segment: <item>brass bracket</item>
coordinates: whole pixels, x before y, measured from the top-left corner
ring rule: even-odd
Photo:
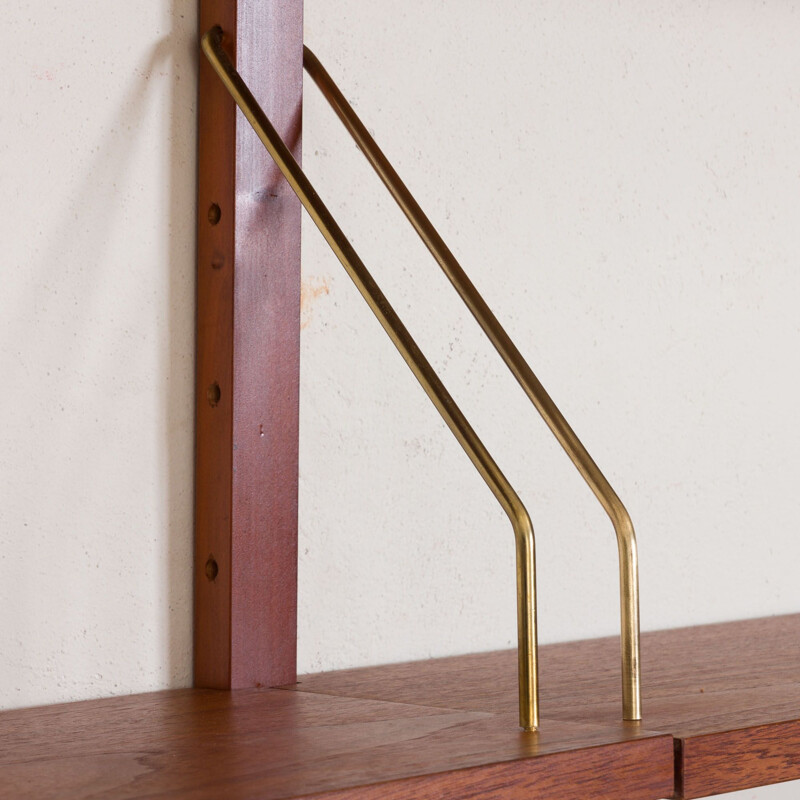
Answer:
[[[202,37],[202,50],[253,128],[427,394],[507,514],[513,526],[516,542],[519,702],[521,727],[528,731],[536,730],[539,724],[534,533],[530,517],[520,499],[430,365],[245,84],[222,46],[222,28],[214,27]],[[623,719],[641,720],[639,638],[638,573],[636,541],[632,523],[624,506],[509,337],[324,68],[307,46],[304,50],[304,66],[395,199],[528,396],[610,516],[617,535],[621,583]]]

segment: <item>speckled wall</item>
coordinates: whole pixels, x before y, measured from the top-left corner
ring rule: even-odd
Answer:
[[[306,41],[328,67],[628,506],[640,545],[642,625],[648,629],[795,611],[800,603],[797,577],[800,458],[800,314],[800,7],[792,3],[384,2],[312,2],[307,3]],[[504,515],[311,225],[304,236],[305,298],[301,462],[300,667],[312,670],[509,646],[515,642],[513,538]],[[542,642],[613,633],[619,626],[614,532],[604,513],[510,376],[311,83],[306,82],[304,163],[380,283],[525,501],[536,527]]]
[[[800,608],[797,577],[800,458],[800,315],[800,6],[791,3],[373,2],[308,1],[305,40],[325,63],[626,503],[635,521],[640,545],[642,626],[649,629],[788,612]],[[309,671],[503,647],[515,645],[513,539],[507,519],[310,223],[304,237],[304,302],[302,370],[299,666]],[[527,504],[537,533],[540,637],[544,642],[615,633],[618,623],[616,548],[611,524],[419,242],[313,86],[306,82],[304,164],[378,280]],[[731,794],[731,800],[795,800],[800,788],[792,783]]]
[[[642,624],[647,629],[797,610],[800,342],[797,302],[800,292],[800,9],[793,3],[408,2],[307,0],[307,40],[340,84],[625,501],[640,535]],[[44,5],[27,0],[11,13],[0,125],[1,174],[7,202],[0,220],[5,265],[0,303],[0,361],[3,367],[0,504],[0,705],[8,707],[185,685],[190,681],[191,599],[195,4],[178,0]],[[515,638],[512,535],[507,520],[310,224],[304,237],[299,664],[304,671],[510,646]],[[619,623],[614,535],[604,513],[500,363],[316,91],[307,85],[304,164],[378,280],[530,508],[537,535],[542,642],[613,633]]]
[[[5,68],[0,73],[0,181],[4,196],[0,238],[3,243],[0,300],[0,363],[2,367],[0,454],[0,707],[19,706],[188,684],[191,673],[191,574],[194,302],[195,64],[196,4],[182,0],[147,0],[131,5],[90,0],[82,4],[28,0],[7,8]]]

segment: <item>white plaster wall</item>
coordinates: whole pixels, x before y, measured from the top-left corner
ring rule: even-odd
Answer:
[[[309,0],[305,39],[327,65],[626,503],[634,519],[640,544],[642,625],[649,629],[797,611],[800,599],[797,577],[800,458],[800,314],[800,8],[796,3],[480,2],[371,2]],[[304,239],[307,295],[302,370],[300,667],[313,670],[508,646],[515,642],[513,548],[508,521],[310,223]],[[305,101],[304,163],[374,274],[529,507],[537,534],[541,642],[608,634],[618,629],[616,548],[610,522],[521,393],[310,82]]]
[[[800,356],[800,202],[800,11],[796,3],[476,2],[306,0],[306,38],[341,85],[626,502],[637,526],[641,556],[642,623],[645,629],[797,611]],[[133,5],[24,1],[10,13],[10,55],[0,76],[0,176],[7,200],[0,222],[4,251],[1,311],[0,475],[0,706],[9,707],[184,685],[190,681],[195,2],[150,0]],[[304,234],[299,665],[305,671],[510,646],[515,638],[512,540],[508,522],[311,226]],[[616,552],[610,524],[321,100],[307,85],[304,163],[381,284],[529,506],[537,532],[541,642],[607,634],[617,630]],[[759,797],[795,796],[788,785],[761,791]]]
[[[3,245],[0,299],[0,362],[2,369],[0,448],[0,706],[11,707],[184,685],[190,681],[194,287],[195,81],[196,9],[188,0],[144,0],[135,4],[27,0],[7,9],[4,68],[0,73],[0,181],[4,197],[0,236]]]
[[[800,458],[800,316],[800,8],[796,3],[478,2],[307,0],[305,39],[332,73],[627,504],[640,542],[642,625],[650,629],[797,611],[800,599],[797,577]],[[513,546],[509,523],[310,224],[304,234],[305,299],[302,364],[299,666],[310,671],[511,646],[515,643]],[[613,633],[619,628],[615,539],[603,512],[479,332],[309,80],[305,101],[304,164],[374,274],[529,507],[537,534],[540,640],[546,642]],[[797,798],[799,785],[792,783],[729,795],[740,800]]]

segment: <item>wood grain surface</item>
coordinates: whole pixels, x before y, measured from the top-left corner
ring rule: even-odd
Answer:
[[[672,791],[672,738],[644,733],[635,725],[596,726],[557,721],[546,723],[538,735],[519,732],[515,715],[495,715],[278,690],[241,690],[237,691],[183,690],[0,713],[0,798],[47,800],[51,798],[257,798],[265,800],[303,796],[362,798],[474,797],[497,798],[578,798],[657,800]]]
[[[267,800],[295,797],[404,800],[418,797],[559,800],[583,798],[693,798],[800,778],[800,615],[645,634],[644,723],[621,723],[616,640],[606,639],[542,647],[543,715],[541,731],[526,735],[517,728],[515,661],[513,650],[308,676],[286,689],[219,691],[195,689],[0,712],[0,798],[260,798]]]
[[[198,112],[198,213],[195,568],[195,684],[218,688],[263,686],[294,680],[296,666],[297,506],[300,296],[300,204],[205,59],[200,57]],[[219,23],[225,32],[225,46],[277,129],[300,159],[302,68],[302,0],[200,0],[200,33]]]
[[[789,722],[749,727],[744,732],[737,730],[705,736],[690,736],[680,741],[678,773],[681,777],[681,785],[677,788],[682,798],[698,798],[731,791],[730,787],[743,789],[800,778],[800,720]]]
[[[800,683],[800,614],[777,617],[642,633],[643,688],[645,723],[650,723],[660,698],[682,697],[701,702],[704,695],[735,690],[739,693],[766,691],[778,704],[784,703],[781,693],[773,688],[785,684],[790,688]],[[508,650],[301,676],[292,689],[495,712],[512,712],[516,703],[516,650]],[[542,705],[548,716],[574,717],[575,713],[605,715],[605,706],[613,706],[608,718],[616,719],[621,708],[619,637],[609,637],[568,643],[547,645],[540,648],[540,678]],[[691,706],[674,714],[671,724],[684,717],[688,732],[694,723]],[[729,717],[719,722],[722,730],[733,721]]]
[[[209,64],[201,56],[199,60],[198,117],[197,304],[196,351],[194,643],[195,681],[200,685],[222,687],[230,685],[230,598],[231,576],[230,551],[231,525],[233,348],[233,284],[235,181],[233,166],[235,150],[235,110]],[[200,3],[200,29],[204,31],[216,23],[231,31],[235,25],[235,4],[221,0],[205,0]],[[216,565],[217,575],[206,577],[206,564]],[[214,208],[220,208],[219,218],[214,217]]]
[[[643,726],[648,730],[670,733],[678,742],[684,797],[696,797],[800,778],[800,615],[784,616],[647,633],[642,636],[643,686]],[[516,705],[516,653],[512,650],[301,677],[298,690],[497,713],[512,713]],[[545,646],[540,649],[541,709],[546,718],[606,725],[621,717],[619,638],[609,638]],[[741,768],[725,767],[727,751],[733,752]]]

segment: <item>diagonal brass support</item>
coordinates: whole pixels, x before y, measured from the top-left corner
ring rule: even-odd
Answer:
[[[202,37],[201,45],[204,53],[332,249],[450,429],[511,520],[516,543],[519,702],[521,727],[527,731],[535,731],[539,724],[536,619],[535,557],[533,527],[524,505],[434,371],[320,198],[236,70],[222,45],[223,31],[215,26]]]
[[[619,554],[623,719],[641,720],[641,700],[639,638],[638,561],[635,533],[631,519],[624,505],[487,304],[325,69],[308,47],[304,47],[304,66],[412,225],[529,398],[608,514],[615,530]]]

